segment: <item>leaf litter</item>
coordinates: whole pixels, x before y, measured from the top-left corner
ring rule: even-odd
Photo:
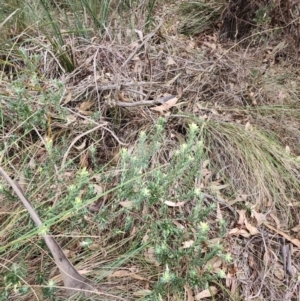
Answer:
[[[166,41],[160,40],[160,47],[151,38],[155,37],[160,25],[148,37],[140,30],[136,30],[137,40],[134,45],[131,41],[101,40],[95,36],[94,42],[77,41],[71,36],[66,36],[66,43],[73,43],[77,64],[73,72],[62,74],[63,68],[48,52],[50,44],[43,46],[37,43],[38,50],[42,55],[45,64],[52,68],[46,68],[44,73],[45,89],[51,88],[51,79],[55,78],[62,81],[66,87],[61,103],[70,113],[64,117],[57,116],[56,124],[50,123],[53,132],[58,128],[65,128],[71,131],[72,140],[79,137],[77,144],[67,153],[67,157],[81,155],[81,167],[90,167],[90,161],[85,149],[95,140],[89,135],[80,137],[78,133],[86,132],[91,120],[90,116],[98,113],[109,121],[113,111],[119,108],[120,118],[128,123],[119,128],[111,126],[111,130],[116,136],[132,145],[140,128],[152,125],[154,113],[167,116],[173,122],[169,130],[176,132],[187,126],[190,111],[198,116],[205,128],[207,134],[205,143],[209,151],[210,160],[203,162],[203,179],[201,189],[228,199],[234,188],[234,196],[228,202],[240,216],[237,222],[228,217],[226,206],[219,202],[216,220],[229,219],[228,237],[220,239],[226,246],[229,252],[236,247],[233,266],[228,265],[227,270],[226,284],[234,294],[240,284],[244,296],[252,297],[244,279],[251,279],[256,272],[264,289],[273,284],[272,275],[282,281],[286,276],[280,258],[279,249],[276,245],[281,237],[292,243],[299,252],[300,242],[289,231],[297,232],[295,221],[299,215],[297,201],[299,197],[299,162],[294,158],[299,158],[300,151],[298,143],[300,123],[298,103],[293,88],[293,82],[297,82],[297,74],[293,68],[288,71],[279,65],[273,65],[257,80],[253,77],[254,69],[259,70],[264,53],[263,49],[250,49],[245,57],[238,51],[229,51],[212,36],[206,36],[204,41],[192,41],[183,37],[172,38],[165,29]],[[99,164],[108,162],[121,146],[107,131],[100,127],[96,130],[103,138],[102,143],[97,143],[97,152],[102,154]],[[215,286],[196,294],[187,288],[189,300],[196,299],[211,298],[219,291]],[[266,273],[262,266],[263,262],[271,264],[266,258],[273,258],[266,249],[271,249],[277,256],[275,267]],[[144,254],[146,260],[158,266],[153,249],[149,248]],[[285,74],[287,80],[285,86],[279,82],[275,85],[268,79]],[[224,171],[222,181],[218,182],[212,179],[215,169]],[[173,208],[185,206],[185,202],[173,202],[165,200],[166,205]],[[246,201],[258,204],[256,211],[241,209],[246,205]],[[40,106],[36,92],[28,86],[28,92],[36,101],[37,108]],[[119,206],[130,209],[132,204],[125,200]],[[149,53],[150,61],[145,54],[136,56],[139,49]],[[261,135],[260,131],[271,133],[276,139]],[[192,245],[192,240],[183,241],[183,248]],[[281,114],[276,107],[286,111],[284,121]],[[242,270],[246,277],[242,280],[237,276]],[[9,108],[4,101],[4,112],[9,114]],[[275,174],[272,165],[279,166]],[[267,231],[269,236],[268,240],[262,231]],[[203,55],[201,60],[197,59],[199,52]],[[5,90],[4,94],[9,92],[13,98],[13,92]],[[279,195],[272,187],[280,189]],[[243,251],[238,249],[239,244],[244,247]],[[285,178],[278,170],[284,170]],[[257,258],[257,264],[253,264],[253,258]],[[37,164],[32,160],[32,169]],[[275,199],[280,199],[281,203],[275,203]],[[170,98],[160,98],[167,94]],[[184,102],[179,106],[179,98]],[[168,50],[171,43],[173,51]],[[78,129],[73,130],[75,122]],[[252,255],[243,256],[247,252]],[[262,175],[262,170],[268,174]]]

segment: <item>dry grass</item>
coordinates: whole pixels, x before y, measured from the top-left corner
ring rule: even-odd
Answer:
[[[152,159],[152,165],[168,163],[178,145],[186,141],[188,125],[193,122],[199,126],[204,143],[206,164],[202,165],[204,178],[198,183],[204,192],[219,198],[219,212],[228,222],[228,232],[235,228],[250,230],[230,213],[229,207],[238,213],[245,208],[250,223],[258,229],[257,235],[228,235],[221,240],[234,259],[233,266],[226,266],[227,279],[217,285],[222,288],[216,298],[220,300],[289,300],[298,297],[296,275],[286,283],[282,276],[281,234],[261,224],[252,213],[263,213],[267,222],[294,238],[298,238],[292,228],[298,225],[299,215],[298,203],[300,188],[299,138],[300,120],[298,74],[295,58],[288,52],[288,44],[281,44],[276,48],[272,40],[256,46],[243,47],[239,44],[220,44],[215,32],[208,35],[204,25],[202,34],[193,39],[176,33],[176,27],[181,28],[170,16],[179,12],[169,11],[163,23],[158,16],[151,30],[145,30],[145,19],[135,18],[131,29],[115,15],[102,34],[90,26],[90,37],[79,37],[71,33],[63,34],[64,46],[41,30],[36,38],[28,29],[2,47],[1,54],[1,144],[0,163],[18,178],[24,179],[27,195],[53,227],[54,234],[64,233],[66,237],[58,236],[59,241],[69,253],[69,258],[76,258],[88,273],[100,282],[115,271],[131,271],[108,281],[117,281],[118,290],[110,292],[127,300],[135,300],[134,294],[152,288],[153,282],[162,271],[162,267],[155,267],[144,260],[143,249],[135,246],[138,235],[135,231],[127,236],[116,232],[127,222],[124,215],[116,216],[110,212],[111,230],[102,230],[91,211],[87,210],[80,220],[70,222],[71,208],[63,206],[49,216],[43,209],[56,204],[67,195],[68,188],[75,180],[76,171],[84,166],[90,170],[92,183],[98,185],[104,193],[100,198],[92,199],[85,206],[93,203],[98,209],[111,202],[121,169],[119,151],[125,146],[132,150],[136,148],[139,131],[151,133],[160,113],[151,109],[160,104],[161,94],[181,96],[177,104],[163,113],[167,121],[166,138],[160,150]],[[2,273],[8,263],[22,257],[28,269],[28,283],[35,283],[35,272],[44,266],[51,278],[56,271],[35,231],[28,232],[28,218],[26,212],[11,199],[9,192],[5,190],[5,197],[1,196],[1,245],[6,246],[0,257],[6,262],[1,267]],[[96,175],[103,172],[104,165],[117,170],[115,174],[99,181]],[[88,252],[79,244],[84,236],[93,239],[92,247]],[[298,248],[292,258],[295,275],[299,273],[298,262]],[[215,235],[220,235],[213,215],[208,218]],[[27,244],[21,250],[14,240],[20,236]],[[169,8],[177,9],[169,3],[163,3]],[[126,253],[126,259],[118,255]],[[132,272],[139,274],[134,279]],[[108,265],[107,271],[101,269]]]

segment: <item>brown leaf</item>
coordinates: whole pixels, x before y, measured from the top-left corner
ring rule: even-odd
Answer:
[[[216,218],[217,216],[217,221],[219,221],[223,220],[222,212],[221,212],[219,203],[217,203],[217,211]]]
[[[82,270],[78,270],[78,273],[81,275],[85,275],[91,273],[91,270],[85,269],[80,269]]]
[[[270,261],[270,252],[268,249],[265,253],[264,251],[263,259],[263,263],[264,261],[265,266],[268,266]]]
[[[264,223],[265,226],[279,234],[285,238],[293,244],[299,248],[300,248],[300,240],[294,238],[288,235],[282,231],[277,229],[273,227],[267,223]]]
[[[177,228],[182,230],[186,228],[180,223],[175,220],[171,221],[176,225]]]
[[[144,252],[144,256],[146,261],[151,263],[158,267],[159,265],[160,267],[160,263],[156,260],[154,248],[151,247],[149,248]]]
[[[168,201],[163,202],[168,206],[171,207],[181,207],[185,205],[183,204],[187,203],[183,201],[181,202],[176,202]]]
[[[277,263],[275,263],[275,266],[273,270],[273,273],[277,279],[282,280],[284,280],[285,276],[285,274],[284,270],[281,265],[280,265]]]
[[[204,160],[202,164],[202,168],[204,169],[209,165],[210,161],[211,160],[206,159],[208,160]]]
[[[233,235],[238,236],[240,235],[247,238],[251,236],[251,234],[246,230],[244,229],[235,228],[231,229],[228,233],[228,235]]]
[[[247,122],[245,126],[245,130],[249,132],[254,130],[253,129],[253,128],[251,124],[249,123],[251,122]]]
[[[211,259],[205,264],[205,268],[208,268],[210,266],[212,267],[214,272],[215,272],[215,270],[220,268],[221,267],[223,262],[222,261],[220,257],[216,256],[215,257]]]
[[[93,113],[94,112],[90,111],[81,110],[79,108],[78,112],[83,115],[87,116],[91,116]]]
[[[84,168],[85,167],[87,168],[89,164],[88,165],[89,152],[87,149],[85,152],[81,154],[80,159],[80,168]]]
[[[245,217],[245,225],[247,229],[250,233],[251,235],[255,235],[259,233],[259,232],[256,227],[252,226],[247,220]]]
[[[131,276],[132,272],[127,270],[119,270],[117,271],[116,271],[109,275],[108,278],[113,278],[111,277],[120,278]]]
[[[130,236],[133,237],[137,232],[137,227],[135,226],[133,226],[130,232]]]
[[[300,230],[300,224],[299,224],[290,230],[294,231],[292,232],[299,232]]]
[[[163,104],[169,100],[173,99],[175,96],[171,94],[165,93],[161,95],[159,95],[159,96],[156,100],[156,102]]]
[[[77,120],[76,116],[69,114],[66,116],[66,121],[65,125],[68,126],[72,124]]]
[[[190,241],[185,241],[181,244],[183,244],[183,249],[186,249],[191,247],[194,243],[194,241],[192,240],[188,240]]]
[[[66,97],[64,99],[62,103],[64,104],[62,105],[65,105],[71,101],[72,100],[72,96],[73,96],[71,91],[68,91],[68,93]]]
[[[228,187],[229,186],[228,184],[220,185],[216,184],[212,184],[209,188],[213,191],[215,191],[213,192],[219,191]]]
[[[135,29],[135,31],[139,37],[140,41],[143,42],[143,35],[142,31]]]
[[[212,238],[214,239],[206,240],[205,244],[210,248],[212,248],[216,245],[221,244],[222,240],[221,238]]]
[[[102,194],[103,192],[103,187],[97,184],[93,184],[94,189],[97,194]]]
[[[190,41],[187,46],[186,49],[186,51],[189,51],[195,48],[195,44],[196,46],[195,42],[191,41]]]
[[[121,206],[128,209],[132,209],[133,205],[133,201],[123,201],[119,203]]]
[[[258,226],[262,224],[262,223],[266,221],[266,215],[262,213],[259,213],[254,210],[252,212],[257,222],[257,224]]]
[[[174,61],[172,57],[168,57],[167,60],[166,66],[176,66],[177,65],[175,61]]]
[[[135,63],[133,72],[136,73],[141,73],[143,68],[142,69],[143,65],[142,63],[139,59],[138,61],[135,61]]]
[[[206,41],[204,41],[203,44],[204,45],[208,47],[213,50],[216,50],[216,44],[214,43],[210,43]]]
[[[148,281],[150,281],[148,279],[141,276],[135,273],[133,273],[129,275],[130,277],[137,280]]]
[[[162,105],[151,108],[152,110],[157,111],[163,113],[164,111],[168,111],[171,107],[175,106],[178,100],[178,97],[173,97],[173,98],[169,100],[162,104]]]
[[[280,221],[277,216],[275,211],[271,211],[270,214],[270,215],[275,222],[276,224],[276,226],[279,230],[281,228]]]
[[[133,293],[133,296],[140,297],[144,297],[150,294],[151,294],[152,291],[150,290],[144,289],[146,290],[142,290],[136,291]]]
[[[73,147],[79,151],[81,151],[85,149],[86,145],[86,143],[87,139],[84,139],[82,143],[78,146],[74,145],[76,146]]]
[[[177,82],[177,80],[181,75],[181,73],[179,73],[175,76],[164,85],[169,86],[171,86],[176,80]]]
[[[195,296],[195,300],[199,300],[210,297],[214,296],[218,291],[216,287],[212,286],[208,289],[204,290]]]
[[[149,231],[148,229],[146,233],[143,237],[142,240],[145,245],[148,241],[149,239],[148,231]]]
[[[126,102],[130,101],[129,100],[129,99],[125,97],[125,96],[123,91],[118,93],[119,100]]]
[[[234,276],[234,275],[229,272],[228,272],[226,276],[226,280],[225,284],[227,288],[230,288],[232,285],[233,280]]]
[[[193,301],[195,300],[193,295],[193,291],[192,290],[188,284],[185,285],[185,290],[187,294],[187,301]]]
[[[181,98],[183,94],[183,91],[182,86],[180,86],[177,88],[178,98]]]
[[[236,210],[239,215],[239,219],[237,223],[238,225],[243,226],[245,222],[246,217],[245,216],[246,210],[242,209],[243,210]]]
[[[94,105],[94,101],[85,101],[80,104],[78,109],[81,111],[87,111]]]
[[[250,254],[248,257],[248,263],[249,265],[252,269],[256,269],[257,267],[257,263],[253,255]]]

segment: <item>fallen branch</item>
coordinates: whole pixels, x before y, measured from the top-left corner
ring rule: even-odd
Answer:
[[[84,291],[86,297],[89,295],[91,291],[96,291],[93,282],[84,277],[80,275],[76,269],[68,259],[63,252],[61,248],[52,236],[46,235],[42,235],[53,257],[55,262],[61,273],[64,284],[64,286],[67,290],[67,295],[69,296],[76,293],[80,291]],[[33,220],[37,227],[41,227],[43,224],[39,217],[28,200],[23,193],[22,189],[12,180],[4,170],[0,166],[0,174],[4,177],[23,204],[28,211],[32,220]]]

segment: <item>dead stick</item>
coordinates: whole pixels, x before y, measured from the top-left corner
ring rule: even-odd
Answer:
[[[85,294],[88,295],[88,292],[95,291],[95,289],[92,282],[79,274],[75,268],[65,255],[61,248],[52,236],[46,235],[42,235],[61,273],[65,287],[68,288],[67,293],[69,296],[81,290],[85,291]],[[44,225],[28,200],[23,193],[21,189],[8,175],[0,166],[0,174],[4,177],[23,204],[29,213],[31,218],[38,227]]]

